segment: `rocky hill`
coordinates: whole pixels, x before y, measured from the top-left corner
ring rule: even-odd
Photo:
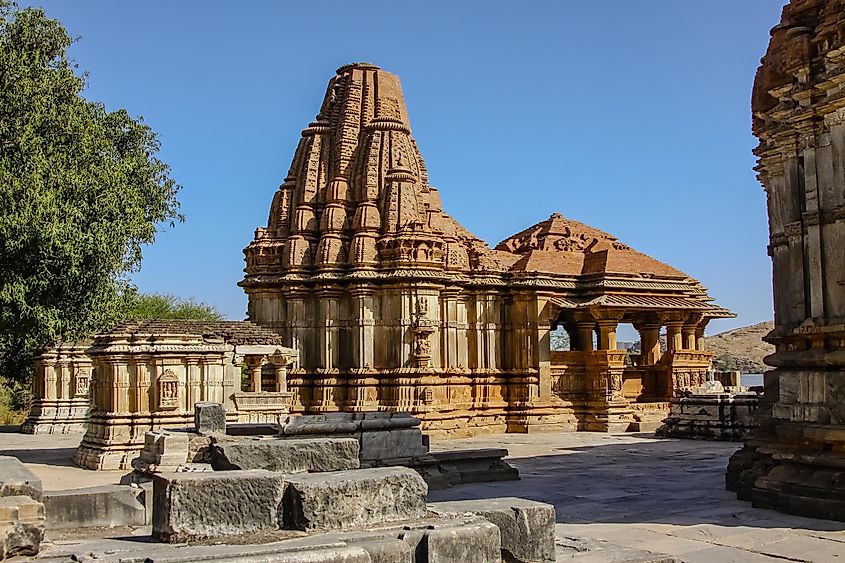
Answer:
[[[763,358],[774,352],[774,346],[762,341],[762,337],[772,330],[774,326],[772,320],[762,323],[730,330],[713,336],[705,337],[705,349],[716,354],[714,361],[714,368],[718,370],[739,370],[744,373],[761,373],[769,368],[763,364]]]

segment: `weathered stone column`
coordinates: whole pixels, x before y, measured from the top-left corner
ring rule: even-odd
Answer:
[[[597,321],[598,331],[598,350],[617,350],[617,335],[616,337],[618,322],[616,319],[600,319]]]
[[[579,319],[574,323],[576,328],[577,340],[574,347],[579,351],[583,351],[588,352],[593,350],[593,335],[596,325],[595,319],[583,317],[579,317]]]
[[[683,349],[684,345],[682,331],[685,321],[676,319],[666,321],[667,337],[667,351],[675,351]]]
[[[641,366],[652,366],[658,363],[660,359],[661,353],[659,338],[659,334],[661,326],[659,323],[640,324],[638,331],[640,335],[641,349]]]
[[[744,448],[732,456],[727,469],[726,484],[741,499],[751,500],[755,506],[780,510],[799,515],[845,521],[845,408],[845,252],[845,105],[841,85],[845,77],[845,59],[842,38],[832,31],[845,29],[845,15],[841,1],[823,0],[812,2],[793,0],[784,8],[781,23],[773,29],[770,44],[756,76],[752,98],[753,131],[761,141],[754,152],[758,159],[756,170],[767,194],[776,327],[763,339],[775,345],[776,351],[764,360],[775,369],[764,373],[765,391],[759,403],[757,430],[746,440]]]
[[[245,358],[245,362],[250,372],[251,390],[253,392],[262,392],[262,365],[263,357],[254,355],[247,355]]]

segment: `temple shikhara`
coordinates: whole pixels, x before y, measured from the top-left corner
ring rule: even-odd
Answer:
[[[702,384],[712,356],[700,344],[708,320],[733,314],[714,304],[700,283],[682,272],[632,249],[609,234],[556,214],[490,247],[445,213],[414,137],[398,77],[370,64],[356,63],[341,67],[330,81],[318,118],[304,129],[288,174],[272,200],[267,227],[257,229],[254,241],[246,248],[246,278],[240,283],[249,296],[249,320],[282,336],[284,345],[300,352],[299,363],[288,375],[294,413],[389,410],[410,412],[421,418],[426,432],[444,435],[551,430],[620,431],[653,428],[666,413],[666,402],[683,388]],[[619,323],[631,323],[641,334],[641,354],[631,355],[617,349],[616,331]],[[552,351],[551,334],[557,328],[565,329],[570,345],[568,351]],[[658,342],[662,327],[666,332],[666,350]]]

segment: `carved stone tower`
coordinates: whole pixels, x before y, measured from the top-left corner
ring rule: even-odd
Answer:
[[[784,8],[781,23],[772,30],[770,45],[756,76],[752,103],[754,132],[761,141],[757,149],[759,178],[767,193],[770,235],[769,253],[773,264],[775,327],[765,340],[776,345],[776,352],[765,360],[773,369],[765,374],[765,395],[760,407],[760,429],[746,441],[745,448],[732,457],[727,474],[727,486],[756,505],[808,516],[845,520],[845,0],[794,0]]]

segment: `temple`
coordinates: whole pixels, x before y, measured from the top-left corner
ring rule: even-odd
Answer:
[[[845,520],[845,333],[845,117],[845,0],[793,0],[784,8],[781,23],[772,30],[769,47],[756,76],[752,100],[753,130],[760,142],[754,152],[758,158],[757,172],[767,194],[770,237],[768,250],[773,266],[775,329],[764,339],[776,346],[776,352],[764,360],[775,369],[765,373],[765,391],[759,408],[759,427],[732,458],[727,473],[727,486],[743,499],[752,500],[755,505],[813,517]]]
[[[281,335],[284,345],[302,351],[299,365],[288,375],[294,413],[385,410],[411,412],[422,419],[427,433],[457,436],[489,432],[553,430],[623,431],[653,429],[666,414],[667,400],[685,387],[702,384],[712,356],[700,347],[707,321],[733,314],[713,303],[699,281],[627,246],[612,235],[556,214],[491,248],[444,212],[412,132],[399,78],[370,64],[357,63],[341,67],[330,81],[318,118],[304,129],[288,173],[272,200],[267,227],[256,229],[255,239],[246,249],[246,275],[241,285],[249,296],[248,319]],[[616,333],[619,323],[632,323],[641,335],[641,354],[632,355],[617,349]],[[565,329],[571,347],[566,351],[552,351],[552,330]],[[668,336],[665,352],[658,343],[662,327]]]

